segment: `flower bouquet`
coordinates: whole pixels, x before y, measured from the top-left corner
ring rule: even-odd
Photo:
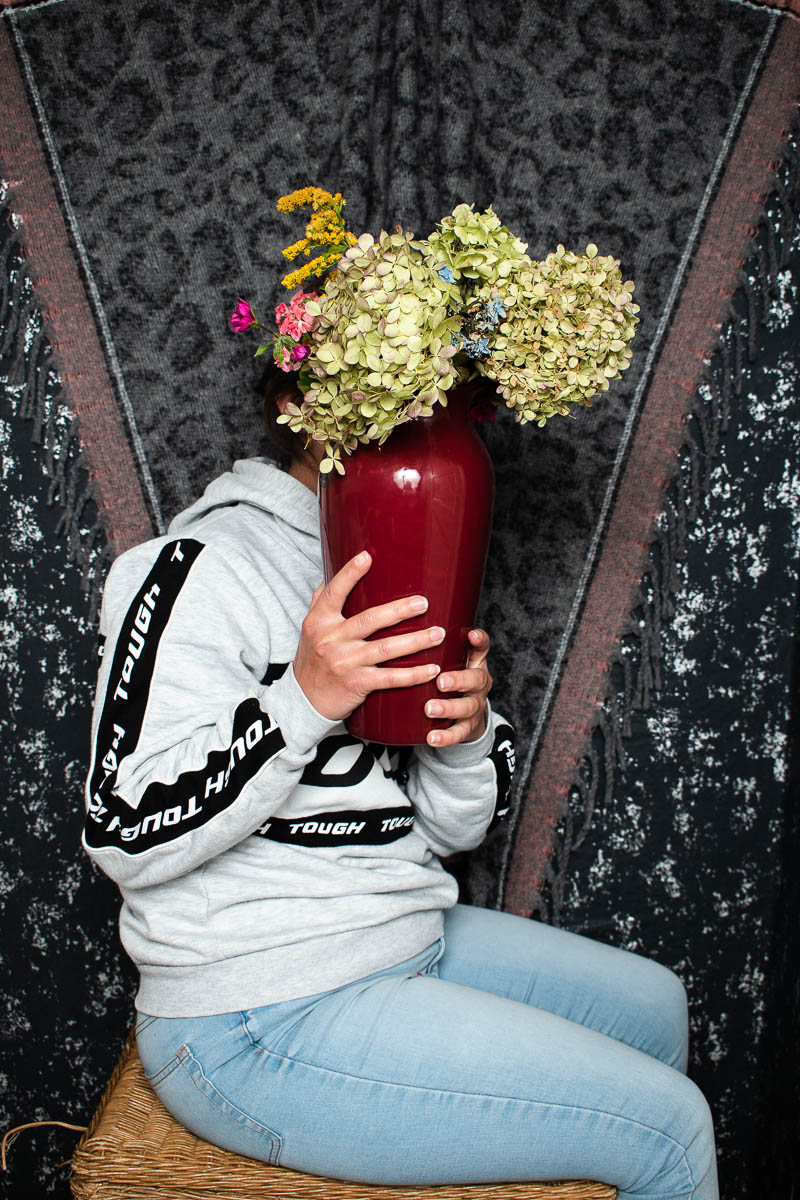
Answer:
[[[326,580],[360,549],[370,551],[373,565],[345,602],[345,617],[402,595],[422,594],[429,600],[427,614],[396,627],[398,633],[438,623],[447,633],[435,656],[441,670],[460,669],[466,663],[468,630],[474,626],[490,535],[494,485],[491,460],[470,419],[469,406],[482,396],[491,415],[504,402],[518,421],[543,423],[554,414],[569,415],[575,405],[589,405],[629,363],[638,310],[632,299],[633,283],[623,282],[617,260],[599,255],[594,244],[578,255],[561,246],[541,262],[529,258],[526,246],[503,225],[490,207],[482,213],[462,203],[423,241],[402,230],[357,236],[345,228],[343,197],[310,187],[280,199],[279,211],[311,207],[305,238],[283,251],[293,261],[302,253],[308,260],[282,280],[295,293],[276,309],[276,329],[266,329],[243,299],[230,320],[236,330],[256,328],[266,335],[256,354],[271,353],[279,369],[295,373],[300,395],[277,419],[321,446],[320,528]],[[375,691],[348,719],[348,729],[359,737],[386,744],[417,744],[442,721],[425,716],[425,701],[438,697],[435,682],[411,688]],[[318,291],[302,291],[306,279],[325,276]],[[396,666],[414,665],[414,658],[397,660]]]
[[[308,187],[279,199],[278,211],[311,208],[305,237],[282,251],[290,261],[303,254],[310,260],[284,277],[283,284],[293,290],[311,276],[326,276],[320,292],[298,290],[276,309],[276,330],[264,327],[243,299],[230,319],[235,331],[256,328],[268,335],[255,354],[271,353],[280,369],[296,372],[302,403],[291,405],[279,420],[325,446],[320,471],[345,473],[343,456],[370,442],[383,443],[397,426],[415,418],[430,416],[452,389],[481,375],[495,384],[496,404],[506,403],[518,422],[543,424],[551,415],[570,415],[573,405],[585,406],[628,366],[638,317],[631,281],[623,282],[618,261],[588,244],[584,253],[572,253],[561,245],[541,262],[528,257],[527,246],[503,226],[491,207],[482,212],[462,203],[424,240],[400,229],[357,236],[345,228],[343,196]]]

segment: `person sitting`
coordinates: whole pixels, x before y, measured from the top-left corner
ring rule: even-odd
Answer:
[[[687,996],[675,973],[648,959],[536,921],[458,903],[457,883],[440,860],[478,846],[507,803],[514,734],[490,704],[489,635],[474,628],[465,669],[438,673],[440,715],[450,721],[423,745],[403,748],[366,743],[348,733],[343,721],[378,688],[412,688],[438,674],[428,657],[445,633],[434,625],[414,633],[392,633],[392,626],[427,609],[425,596],[402,596],[346,619],[342,605],[372,563],[362,552],[323,584],[316,488],[320,448],[280,429],[291,456],[288,471],[259,458],[237,462],[160,536],[119,556],[108,575],[101,615],[103,650],[93,723],[84,847],[122,889],[121,937],[141,976],[136,1002],[138,1051],[150,1082],[169,1111],[192,1132],[228,1150],[305,1171],[359,1181],[409,1185],[591,1177],[615,1184],[622,1200],[717,1196],[713,1127],[707,1103],[687,1075]],[[266,402],[268,426],[296,395],[291,378],[273,376]],[[420,665],[397,667],[392,659],[417,653]]]

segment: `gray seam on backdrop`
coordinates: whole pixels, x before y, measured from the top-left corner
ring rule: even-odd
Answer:
[[[75,212],[72,205],[42,101],[35,83],[32,67],[16,23],[14,10],[8,10],[9,22],[37,111],[46,148],[50,157],[52,169],[60,192],[66,215],[85,274],[91,299],[99,325],[109,364],[116,384],[130,432],[134,449],[159,534],[165,529],[159,501],[122,372],[102,302],[93,276]],[[64,0],[47,0],[42,7]]]
[[[728,3],[732,3],[758,12],[769,12],[779,17],[783,17],[800,22],[800,16],[790,10],[781,7],[777,4],[761,3],[753,2],[753,0],[728,0]]]
[[[49,7],[66,2],[66,0],[41,0],[41,3],[31,4],[4,9],[0,14],[0,16],[11,18],[15,15]]]
[[[707,184],[680,260],[638,383],[626,421],[600,512],[578,584],[576,594],[551,672],[523,769],[517,775],[514,807],[517,808],[520,791],[527,780],[533,758],[547,718],[565,654],[572,637],[577,618],[593,569],[598,547],[625,458],[633,427],[655,358],[669,323],[675,302],[720,173],[728,155],[729,149],[779,17],[772,15],[744,86]]]

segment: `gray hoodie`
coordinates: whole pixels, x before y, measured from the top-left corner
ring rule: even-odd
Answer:
[[[437,751],[366,744],[315,710],[295,680],[292,667],[303,619],[322,576],[317,500],[305,486],[263,460],[245,460],[210,485],[201,499],[173,521],[166,535],[131,549],[116,560],[108,576],[101,615],[101,663],[94,712],[84,847],[122,890],[121,937],[141,976],[137,1008],[161,1016],[209,1015],[297,998],[344,984],[413,956],[442,935],[442,911],[455,904],[457,887],[437,857],[478,846],[494,816],[502,815],[514,763],[511,728],[494,713],[481,740]]]

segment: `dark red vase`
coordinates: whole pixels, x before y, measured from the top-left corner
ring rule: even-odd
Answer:
[[[391,635],[438,625],[447,631],[442,644],[413,656],[394,660],[397,666],[437,661],[443,671],[463,669],[468,651],[467,633],[474,627],[488,549],[494,497],[494,476],[490,458],[475,429],[470,409],[486,397],[486,384],[467,384],[450,391],[446,408],[436,404],[432,417],[416,419],[398,427],[381,447],[369,445],[344,458],[345,476],[329,475],[320,489],[322,550],[326,581],[352,557],[365,548],[372,555],[372,566],[350,595],[343,613],[348,617],[375,605],[417,593],[428,597],[428,612],[390,628]],[[345,724],[359,738],[390,745],[424,744],[428,733],[451,722],[425,716],[425,702],[441,695],[434,680],[427,684],[372,693]]]

